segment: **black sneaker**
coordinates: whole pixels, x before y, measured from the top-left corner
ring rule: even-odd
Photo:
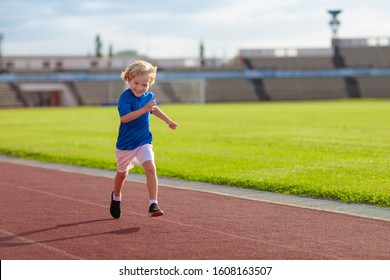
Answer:
[[[120,205],[120,201],[117,201],[113,200],[114,190],[111,195],[111,199],[110,212],[113,218],[118,219],[120,217],[121,213]]]
[[[158,217],[164,215],[164,212],[160,209],[156,203],[152,203],[149,208],[149,216],[152,217]]]

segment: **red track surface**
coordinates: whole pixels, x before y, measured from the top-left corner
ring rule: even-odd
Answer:
[[[311,259],[365,259],[390,259],[390,222],[347,215],[242,199],[195,191],[183,190],[160,186],[159,202],[167,215],[159,218],[149,218],[147,214],[147,192],[144,184],[127,181],[123,193],[122,216],[119,220],[112,219],[108,211],[113,182],[107,178],[59,171],[0,162],[0,209],[1,213],[0,232],[0,259],[84,259],[95,260],[128,259],[149,260],[154,259],[171,260],[210,259],[214,260],[241,259],[294,260]]]

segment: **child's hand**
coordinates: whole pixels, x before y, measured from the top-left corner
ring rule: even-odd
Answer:
[[[156,106],[156,101],[154,100],[152,100],[143,107],[146,112],[150,112],[154,110]]]
[[[168,126],[173,130],[175,130],[178,126],[178,124],[171,120],[167,122]]]

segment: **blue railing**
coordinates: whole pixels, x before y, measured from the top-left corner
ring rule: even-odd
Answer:
[[[231,71],[205,71],[183,72],[160,71],[157,75],[157,82],[162,82],[180,80],[192,80],[215,79],[245,79],[268,78],[291,78],[336,77],[356,77],[379,76],[390,76],[390,68],[344,68],[340,69],[327,69],[305,70],[253,70]],[[101,73],[79,72],[58,72],[56,73],[0,73],[0,82],[54,82],[77,81],[121,81],[120,73]]]

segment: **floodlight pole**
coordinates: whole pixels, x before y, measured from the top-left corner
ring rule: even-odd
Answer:
[[[2,45],[3,35],[4,34],[0,33],[0,73],[3,69],[2,58]]]
[[[338,29],[340,25],[340,21],[336,18],[341,12],[341,10],[328,10],[327,12],[332,16],[331,20],[329,24],[332,30],[333,35],[331,40],[333,51],[333,57],[332,57],[335,68],[344,68],[345,66],[344,58],[340,52],[337,36]]]
[[[338,14],[340,14],[342,10],[328,10],[328,13],[333,17],[329,23],[331,27],[333,34],[332,40],[333,54],[333,64],[336,69],[345,68],[346,64],[342,52],[340,51],[340,47],[337,36],[339,25],[340,27],[340,22],[337,18]],[[347,95],[351,98],[357,98],[361,96],[359,84],[357,78],[353,76],[347,76],[343,78],[346,87]]]
[[[337,35],[340,24],[341,24],[337,17],[342,11],[343,10],[328,10],[328,12],[331,16],[332,17],[330,22],[329,23],[331,27],[333,35],[333,41],[337,39]]]

